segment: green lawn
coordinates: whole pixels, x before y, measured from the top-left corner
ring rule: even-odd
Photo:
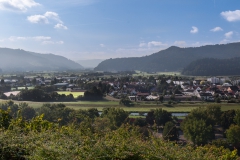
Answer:
[[[190,112],[194,109],[198,107],[203,107],[207,105],[213,103],[197,103],[193,104],[187,103],[183,103],[171,105],[165,104],[145,104],[144,102],[134,106],[130,107],[123,106],[119,105],[119,102],[115,101],[86,101],[66,102],[34,102],[28,101],[29,106],[36,108],[42,107],[41,106],[45,103],[56,104],[61,103],[66,105],[67,107],[72,108],[77,110],[79,109],[83,109],[96,108],[100,111],[107,107],[118,107],[130,112],[147,112],[153,109],[162,108],[170,112]],[[221,103],[222,108],[220,108],[224,111],[232,109],[240,109],[240,104],[236,103],[235,104]],[[13,101],[17,104],[22,103],[22,101]],[[0,100],[0,103],[5,102],[2,100]]]
[[[25,90],[26,87],[17,87],[17,89],[17,90],[16,89],[16,88],[12,88],[11,90],[13,91],[17,91],[24,90]],[[34,89],[34,87],[32,86],[30,87],[28,87],[27,86],[28,90]]]
[[[59,91],[56,93],[61,94],[69,95],[72,94],[74,98],[77,98],[79,96],[83,96],[84,94],[84,92],[77,92],[63,91]]]

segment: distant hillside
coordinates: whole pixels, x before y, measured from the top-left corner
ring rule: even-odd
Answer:
[[[226,59],[222,59],[206,58],[194,61],[190,63],[187,67],[183,69],[182,74],[186,75],[201,76],[216,76],[235,75],[240,75],[240,57],[235,57],[237,58]]]
[[[100,71],[117,71],[134,70],[138,70],[150,72],[163,71],[180,71],[194,60],[205,58],[216,58],[223,59],[227,58],[240,57],[240,43],[229,43],[231,44],[211,45],[203,46],[199,47],[181,48],[173,46],[167,49],[153,54],[148,56],[141,57],[127,58],[123,58],[109,59],[102,62],[93,70]]]
[[[79,69],[83,69],[83,67],[79,64],[62,56],[51,54],[42,54],[31,52],[26,51],[18,49],[17,49],[0,48],[0,68],[4,71],[51,71],[72,70]]]
[[[79,60],[75,62],[77,62],[83,66],[85,68],[94,68],[98,66],[102,61],[105,61],[102,59],[90,59],[88,60]]]

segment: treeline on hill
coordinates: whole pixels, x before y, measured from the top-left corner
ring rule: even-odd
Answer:
[[[182,74],[186,75],[199,76],[215,76],[234,75],[239,75],[240,73],[240,57],[235,57],[237,58],[226,59],[222,59],[206,58],[194,61],[190,63],[187,67],[183,69]]]
[[[196,145],[176,143],[178,138],[175,118],[169,113],[161,109],[157,109],[149,112],[146,119],[139,119],[133,120],[128,117],[129,113],[119,108],[104,108],[100,116],[98,109],[78,110],[74,110],[66,107],[62,104],[45,104],[36,110],[24,103],[19,105],[15,104],[11,101],[0,104],[0,159],[5,160],[14,159],[19,159],[23,160],[28,159],[74,159],[78,160],[85,159],[120,159],[125,160],[134,159],[138,160],[153,159],[219,159],[234,160],[239,158],[236,149],[240,141],[239,116],[240,111],[234,112],[222,112],[218,106],[213,106],[209,108],[201,108],[194,110],[186,121],[183,126],[183,131],[186,131]],[[206,144],[206,140],[213,137],[211,131],[212,125],[218,122],[219,114],[235,123],[227,131],[227,141],[212,141],[212,144]],[[159,125],[164,125],[163,135],[163,139],[155,135]],[[203,119],[199,118],[200,115],[204,115]],[[229,144],[234,145],[229,148]]]
[[[168,71],[179,71],[186,67],[190,63],[195,60],[205,58],[218,58],[222,59],[238,57],[240,56],[240,43],[229,43],[231,44],[213,45],[209,45],[198,47],[181,48],[179,47],[173,46],[169,48],[147,56],[142,57],[120,58],[111,59],[105,60],[98,65],[94,70],[97,71],[122,71],[137,70],[149,72]]]

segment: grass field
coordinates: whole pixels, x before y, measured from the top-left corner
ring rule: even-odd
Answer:
[[[28,101],[29,106],[34,107],[32,108],[37,108],[41,107],[44,103],[56,104],[61,103],[66,105],[67,107],[78,110],[79,109],[83,109],[96,108],[100,111],[107,107],[116,107],[124,109],[125,111],[134,112],[147,112],[153,109],[161,108],[170,112],[190,112],[194,109],[198,107],[203,107],[207,105],[213,103],[197,103],[193,104],[187,103],[181,103],[172,105],[164,104],[150,104],[140,103],[135,105],[131,107],[128,107],[119,105],[119,102],[115,101],[86,101],[66,102],[34,102]],[[232,109],[240,109],[240,104],[236,103],[235,104],[221,103],[221,107],[222,111],[224,111]],[[22,101],[13,101],[17,104],[22,103]],[[1,103],[5,101],[0,100],[0,104]]]
[[[63,91],[59,92],[61,91],[57,92],[59,94],[63,94],[68,95],[72,94],[74,98],[77,98],[79,96],[83,96],[84,94],[84,92],[77,92]]]
[[[132,75],[135,76],[149,76],[153,75],[151,76],[158,75],[173,75],[171,76],[177,75],[178,76],[182,74],[179,72],[162,72],[150,73],[138,71],[134,71],[137,73]]]

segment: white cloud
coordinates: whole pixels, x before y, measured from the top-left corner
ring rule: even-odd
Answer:
[[[225,44],[230,42],[230,40],[224,39],[221,41],[220,40],[220,44]]]
[[[240,19],[240,10],[237,10],[233,11],[229,11],[221,12],[221,16],[226,19],[226,20],[230,22],[239,21]]]
[[[100,47],[105,47],[105,45],[104,44],[100,44]]]
[[[232,31],[225,33],[225,38],[229,39],[230,38],[232,37],[233,33],[233,31]]]
[[[55,43],[57,44],[64,44],[64,41],[59,41],[57,42]]]
[[[57,23],[54,27],[54,28],[59,29],[63,29],[67,30],[68,28],[64,25],[59,16],[56,12],[46,12],[45,14],[41,15],[36,15],[28,16],[27,19],[29,22],[34,23],[40,23],[47,24],[51,22],[49,21],[56,21]]]
[[[43,15],[49,19],[53,19],[58,22],[61,23],[63,23],[60,19],[58,14],[54,12],[47,12]]]
[[[54,28],[59,29],[63,29],[67,30],[68,28],[64,25],[60,23],[59,23],[55,25]]]
[[[212,29],[209,31],[215,32],[222,31],[224,30],[220,27],[216,27]]]
[[[27,19],[29,22],[34,23],[42,23],[46,24],[49,23],[48,18],[43,15],[35,15],[31,16],[28,16]]]
[[[192,26],[192,30],[190,30],[190,34],[191,33],[193,34],[198,33],[198,28],[194,26]]]
[[[145,47],[147,44],[144,42],[140,42],[139,47]]]
[[[52,38],[50,37],[43,36],[29,37],[20,37],[12,36],[8,38],[10,41],[26,40],[33,40],[38,41],[49,40]]]
[[[161,46],[165,46],[166,44],[161,43],[163,42],[157,41],[150,41],[152,42],[148,42],[148,47],[154,47]]]
[[[46,45],[50,44],[54,44],[54,42],[52,41],[43,41],[42,44]]]
[[[12,37],[7,38],[11,41],[24,40],[28,39],[26,38],[28,37],[20,37],[10,36]]]
[[[180,47],[184,47],[186,44],[186,42],[184,41],[176,41],[175,40],[174,45],[176,45]]]
[[[196,42],[191,45],[194,47],[198,47],[202,44],[200,42]]]
[[[33,37],[31,38],[37,41],[48,40],[52,39],[50,38],[52,37],[40,36],[35,36],[37,37]]]
[[[0,10],[4,10],[19,11],[25,12],[26,11],[30,8],[37,6],[41,5],[40,4],[35,2],[34,0],[0,0]]]
[[[62,41],[56,41],[58,42],[50,41],[43,41],[42,44],[44,45],[57,44],[64,44],[64,42]]]

